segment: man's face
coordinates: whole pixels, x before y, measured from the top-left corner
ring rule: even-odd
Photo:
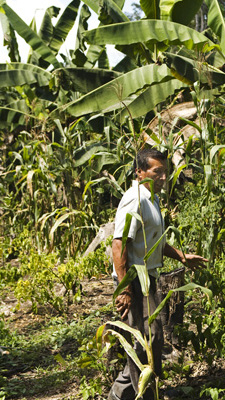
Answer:
[[[166,180],[167,166],[167,162],[166,160],[162,160],[150,158],[148,160],[148,167],[146,171],[143,170],[139,168],[136,171],[138,178],[139,182],[140,181],[146,178],[151,178],[154,182],[154,192],[158,194],[161,190]],[[151,183],[147,182],[144,184],[147,189],[150,190],[150,184]]]

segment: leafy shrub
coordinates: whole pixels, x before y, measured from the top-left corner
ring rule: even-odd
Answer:
[[[60,263],[58,254],[54,253],[48,254],[39,252],[31,245],[31,238],[28,230],[24,229],[23,233],[14,238],[6,251],[5,247],[5,254],[9,256],[11,253],[17,254],[18,259],[15,265],[8,263],[0,268],[0,275],[2,284],[9,285],[14,289],[14,294],[18,301],[18,308],[20,303],[28,300],[32,302],[32,308],[35,313],[39,305],[51,304],[57,311],[62,312],[72,302],[81,296],[79,290],[81,278],[87,277],[90,278],[94,276],[97,277],[101,274],[110,272],[110,267],[109,258],[106,254],[106,245],[110,244],[113,239],[109,238],[106,243],[102,242],[98,250],[84,257],[77,257],[75,261],[71,258],[64,263]]]
[[[182,343],[186,348],[190,342],[192,343],[196,356],[204,356],[207,362],[211,364],[215,357],[220,357],[225,355],[225,302],[224,298],[225,290],[225,265],[224,260],[219,260],[212,269],[202,270],[195,272],[195,279],[200,285],[205,286],[212,290],[213,294],[213,299],[211,304],[206,297],[199,297],[198,299],[191,297],[186,305],[186,321],[183,326],[177,327],[177,331],[179,332],[179,337]]]

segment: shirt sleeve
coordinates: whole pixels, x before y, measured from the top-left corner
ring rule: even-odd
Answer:
[[[122,238],[126,219],[126,215],[131,212],[135,212],[139,214],[139,208],[138,199],[134,198],[130,199],[123,198],[121,202],[117,211],[116,215],[115,224],[114,239],[118,238]],[[133,239],[135,239],[137,231],[141,226],[141,222],[137,219],[138,218],[132,217],[131,223],[128,235],[128,238]]]

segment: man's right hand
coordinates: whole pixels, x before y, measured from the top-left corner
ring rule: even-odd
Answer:
[[[126,291],[126,290],[123,292],[118,296],[117,297],[115,301],[117,309],[117,311],[121,313],[121,318],[124,319],[126,318],[130,309],[132,301],[132,295],[131,291]]]

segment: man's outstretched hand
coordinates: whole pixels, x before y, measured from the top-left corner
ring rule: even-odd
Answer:
[[[204,268],[208,267],[207,266],[206,264],[209,260],[201,256],[193,254],[183,254],[182,251],[169,245],[170,244],[166,243],[164,249],[164,255],[171,258],[179,261],[192,270]]]
[[[185,258],[182,259],[182,263],[186,266],[192,270],[204,268],[208,267],[207,266],[206,264],[209,260],[201,256],[192,254],[185,254]]]

